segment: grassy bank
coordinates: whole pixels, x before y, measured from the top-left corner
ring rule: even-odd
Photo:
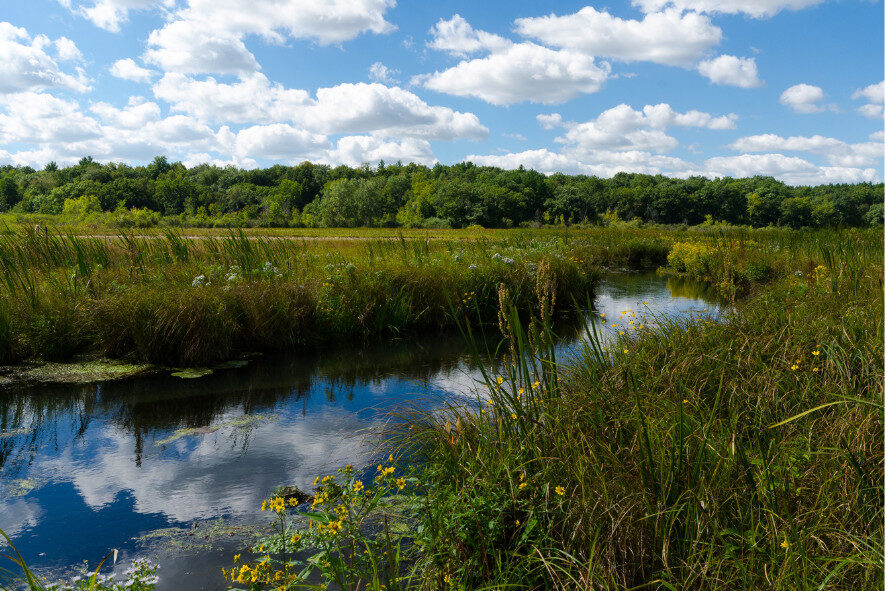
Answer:
[[[666,272],[711,280],[729,294],[738,286],[749,295],[724,323],[666,323],[660,330],[628,335],[609,354],[590,346],[575,359],[561,366],[544,346],[532,346],[514,321],[507,331],[515,347],[535,355],[536,364],[514,364],[499,380],[491,374],[476,408],[450,408],[444,425],[437,416],[417,414],[400,436],[400,446],[419,456],[415,473],[427,496],[421,515],[424,578],[460,588],[717,589],[875,589],[883,587],[883,285],[882,236],[878,233],[839,232],[806,234],[771,232],[744,236],[716,236],[676,243]]]
[[[0,361],[8,363],[26,359],[59,360],[83,353],[170,365],[197,366],[232,357],[240,352],[306,347],[343,339],[396,336],[414,331],[452,328],[453,309],[471,310],[483,321],[496,320],[498,285],[506,285],[521,308],[531,310],[536,271],[543,260],[554,269],[561,301],[592,292],[601,266],[658,265],[665,260],[672,237],[635,231],[627,239],[613,231],[583,232],[517,231],[489,236],[483,231],[451,238],[445,233],[420,238],[406,237],[396,232],[357,241],[328,236],[322,241],[243,233],[194,237],[173,232],[89,237],[45,228],[19,227],[0,236]]]

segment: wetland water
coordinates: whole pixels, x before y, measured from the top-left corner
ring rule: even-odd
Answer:
[[[0,389],[0,524],[28,561],[44,573],[58,574],[86,559],[94,565],[114,547],[121,550],[120,570],[134,557],[146,556],[161,564],[159,590],[191,591],[227,588],[219,571],[244,544],[244,528],[265,521],[258,508],[278,484],[293,484],[310,491],[315,476],[331,473],[345,464],[364,465],[375,459],[366,438],[385,421],[386,412],[404,400],[426,400],[469,391],[476,373],[465,354],[466,347],[458,336],[434,337],[365,348],[258,357],[242,368],[221,370],[199,379],[181,379],[165,374],[91,385],[9,386]],[[719,309],[711,293],[699,285],[661,278],[652,273],[609,274],[598,288],[592,321],[615,319],[630,307],[636,315],[681,317],[690,314],[718,315]],[[579,341],[575,329],[561,341],[564,355]]]

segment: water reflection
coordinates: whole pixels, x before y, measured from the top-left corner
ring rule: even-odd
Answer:
[[[248,521],[257,518],[260,501],[281,482],[309,489],[315,476],[349,463],[360,465],[370,461],[373,451],[365,442],[384,419],[386,411],[399,402],[426,400],[415,393],[466,391],[476,376],[459,337],[435,335],[427,340],[254,359],[246,368],[225,370],[194,381],[161,375],[91,386],[12,387],[0,392],[0,526],[9,533],[25,557],[42,567],[72,564],[87,558],[98,559],[114,546],[126,552],[140,551],[133,538],[152,530],[226,516]],[[601,286],[595,301],[595,322],[601,312],[612,319],[629,307],[671,316],[709,308],[716,311],[710,295],[694,285],[643,274],[614,275]],[[220,588],[219,563],[202,554],[199,575],[169,579],[170,572],[195,572],[192,564],[170,559],[161,588],[188,590]],[[566,332],[563,349],[575,343],[575,336]],[[218,550],[217,561],[230,555]]]

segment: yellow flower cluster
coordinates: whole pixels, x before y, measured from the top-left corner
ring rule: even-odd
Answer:
[[[278,588],[287,588],[300,580],[298,574],[288,568],[281,570],[275,570],[270,561],[270,557],[266,556],[256,564],[244,564],[239,567],[234,567],[229,570],[222,569],[223,575],[233,583],[256,585],[274,585]]]
[[[323,504],[328,500],[323,494],[324,493],[318,493],[317,496],[316,494],[312,503],[312,509],[317,507]]]
[[[295,497],[291,498],[287,501],[284,497],[274,497],[262,503],[261,510],[262,511],[270,510],[278,514],[285,512],[286,506],[296,506],[298,503]]]

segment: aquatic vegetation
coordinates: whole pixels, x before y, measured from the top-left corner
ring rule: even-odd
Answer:
[[[5,484],[5,494],[9,497],[16,497],[25,496],[42,486],[45,482],[35,479],[29,478],[13,479]]]
[[[152,370],[152,366],[145,364],[127,364],[114,360],[98,359],[94,360],[72,363],[64,363],[54,362],[42,363],[32,367],[25,367],[18,371],[13,371],[11,375],[13,379],[18,380],[52,383],[88,383],[128,378],[143,374]]]
[[[224,428],[229,428],[248,429],[260,423],[272,421],[277,419],[277,415],[272,413],[267,414],[256,414],[246,415],[220,423],[202,427],[186,428],[178,429],[167,437],[155,442],[155,446],[164,446],[169,444],[184,437],[203,435],[213,433]]]

